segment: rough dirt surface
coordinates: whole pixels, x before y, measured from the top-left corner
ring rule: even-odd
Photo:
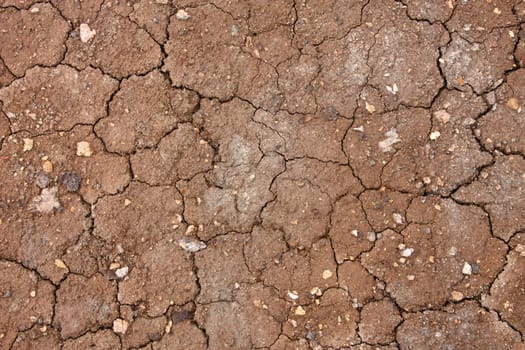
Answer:
[[[0,349],[137,349],[148,350],[263,349],[268,350],[525,349],[525,0],[109,0],[0,0]]]

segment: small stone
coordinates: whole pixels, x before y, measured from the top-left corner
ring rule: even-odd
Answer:
[[[472,269],[472,273],[477,274],[478,274],[480,269],[478,264],[476,263],[472,263],[471,265]]]
[[[238,26],[234,24],[233,26],[232,24],[231,31],[231,35],[233,36],[237,36],[239,34],[239,30]]]
[[[401,251],[401,255],[404,257],[410,257],[414,251],[414,249],[412,248],[406,248]]]
[[[401,214],[397,213],[393,213],[392,215],[393,219],[396,224],[403,224],[403,216]]]
[[[42,165],[43,171],[47,173],[51,173],[53,170],[53,165],[50,160],[45,160]]]
[[[312,295],[321,296],[322,294],[322,290],[318,287],[314,287],[308,292]]]
[[[425,177],[424,176],[423,181],[425,184],[430,184],[431,182],[431,178],[429,177]]]
[[[118,263],[111,263],[109,267],[110,270],[115,270],[119,268],[120,268],[120,264]]]
[[[35,296],[36,298],[36,292],[37,291],[33,290],[30,292],[30,296],[34,298]]]
[[[462,273],[465,275],[471,275],[472,273],[472,266],[467,262],[465,262],[462,269]]]
[[[393,145],[402,141],[400,139],[398,134],[396,128],[391,128],[390,130],[385,133],[385,135],[387,138],[377,143],[382,152],[384,152],[384,153],[393,151],[392,145]]]
[[[113,331],[116,333],[121,334],[125,334],[128,328],[128,322],[122,319],[117,319],[113,321]]]
[[[446,124],[447,123],[449,122],[451,116],[450,115],[447,111],[443,110],[439,110],[435,112],[434,111],[434,116],[441,122]]]
[[[33,146],[34,143],[32,139],[28,138],[23,138],[23,144],[24,142],[23,148],[23,152],[27,152],[32,150]]]
[[[178,10],[176,14],[176,18],[179,20],[187,20],[191,17],[190,16],[185,10],[181,9],[179,10]]]
[[[74,173],[67,171],[61,174],[61,181],[69,192],[76,192],[80,189],[81,181],[81,177],[78,175]]]
[[[48,176],[42,173],[39,173],[36,178],[35,183],[39,188],[44,189],[42,188],[47,188],[50,182]]]
[[[441,135],[439,131],[433,131],[432,133],[431,131],[429,138],[433,141],[437,140],[440,136]]]
[[[354,237],[358,237],[358,230],[355,229],[351,231],[351,233]]]
[[[179,246],[186,251],[192,253],[194,253],[201,250],[206,248],[207,246],[204,242],[193,239],[189,237],[184,237],[178,240],[178,242]]]
[[[92,151],[89,143],[85,141],[82,141],[77,143],[77,153],[76,151],[77,156],[89,157],[92,155]]]
[[[295,310],[295,315],[297,315],[302,316],[306,314],[306,311],[301,307],[303,306],[298,306]]]
[[[41,10],[37,7],[32,7],[30,10],[31,13],[39,13],[40,11]]]
[[[501,14],[501,10],[499,8],[495,7],[493,11],[494,13],[498,15]]]
[[[129,268],[127,266],[123,266],[125,267],[119,268],[116,271],[115,269],[115,274],[118,278],[122,279],[122,278],[126,277],[129,271]]]
[[[41,194],[33,198],[30,206],[30,210],[33,210],[42,213],[50,213],[54,210],[60,208],[60,204],[57,197],[58,187],[48,188],[42,189]]]
[[[453,291],[451,294],[452,300],[455,301],[461,301],[464,297],[463,293],[457,291]]]
[[[368,232],[367,233],[367,240],[370,242],[374,242],[376,240],[376,236],[375,232],[370,232],[372,231]]]
[[[59,259],[55,259],[54,264],[55,262],[55,266],[61,269],[67,269],[67,267],[63,260]]]
[[[298,296],[297,292],[293,291],[294,292],[288,291],[288,293],[287,294],[290,299],[295,301],[296,300],[299,298],[299,294]]]
[[[408,275],[407,278],[410,282],[411,281],[415,280],[415,276],[413,275]]]
[[[508,107],[516,111],[519,109],[519,103],[517,99],[518,98],[513,97],[509,99],[508,99],[507,103],[506,103]]]
[[[365,101],[365,107],[367,111],[371,114],[375,112],[376,110],[375,106]]]
[[[396,95],[399,90],[397,85],[395,82],[392,86],[388,86],[388,84],[386,87],[387,91],[394,95]]]
[[[131,200],[130,200],[126,198],[124,201],[124,206],[126,207],[128,206],[132,203]]]
[[[83,43],[87,43],[96,35],[96,31],[91,29],[88,24],[82,23],[80,26],[79,30],[80,32],[80,38]]]
[[[453,246],[454,247],[452,247],[449,249],[447,254],[450,256],[455,256],[457,252],[457,248]]]
[[[332,277],[333,274],[332,273],[330,270],[324,270],[322,274],[322,278],[324,279],[328,279]]]

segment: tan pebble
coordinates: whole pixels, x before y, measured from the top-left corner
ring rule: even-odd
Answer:
[[[42,165],[43,171],[47,173],[51,173],[53,170],[53,165],[49,160],[45,160]]]
[[[367,111],[371,114],[375,112],[376,110],[375,106],[365,101],[365,107]]]
[[[111,270],[115,270],[119,268],[120,268],[121,265],[118,263],[111,263],[109,269]]]
[[[319,287],[315,287],[311,289],[310,292],[311,295],[321,296],[322,295],[322,291]]]
[[[451,116],[450,115],[446,110],[439,110],[435,112],[434,115],[437,119],[443,123],[448,123],[450,119]]]
[[[415,278],[415,276],[413,275],[408,275],[407,278],[409,281],[413,281]]]
[[[494,8],[493,12],[498,15],[501,14],[501,10],[500,9],[496,7],[497,8]]]
[[[126,333],[128,326],[128,322],[122,319],[117,319],[113,321],[113,330],[115,333],[124,334]]]
[[[77,143],[77,153],[76,151],[77,156],[89,157],[92,155],[92,151],[90,147],[90,144],[86,141],[82,141]]]
[[[165,327],[165,334],[170,334],[173,323],[171,320],[170,320]]]
[[[519,103],[517,99],[518,98],[513,97],[509,99],[508,99],[507,103],[506,103],[508,107],[516,111],[519,109]]]
[[[126,198],[124,201],[124,206],[126,207],[128,206],[132,203],[131,200],[130,200]]]
[[[324,279],[328,279],[332,277],[333,274],[332,273],[330,270],[324,270],[322,274],[322,278]]]
[[[30,292],[30,296],[34,298],[35,296],[36,298],[36,292],[37,291],[33,290]]]
[[[59,259],[55,259],[54,264],[55,262],[55,266],[61,269],[67,269],[67,267],[63,260]]]
[[[23,138],[24,145],[23,146],[23,152],[31,151],[34,143],[32,139],[28,138]]]
[[[301,307],[303,306],[298,306],[295,310],[295,315],[297,315],[302,316],[306,314],[306,311]]]
[[[453,291],[451,294],[452,300],[455,301],[461,301],[464,297],[463,293],[457,291]]]

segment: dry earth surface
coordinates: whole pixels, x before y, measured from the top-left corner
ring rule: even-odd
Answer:
[[[356,349],[525,349],[525,1],[516,0],[268,0],[0,0],[0,350],[41,349],[196,349]]]

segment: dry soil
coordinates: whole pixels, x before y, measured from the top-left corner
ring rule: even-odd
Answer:
[[[41,349],[174,349],[263,349],[267,350],[318,349],[388,350],[399,349],[525,349],[525,1],[509,0],[0,0],[0,350]]]

